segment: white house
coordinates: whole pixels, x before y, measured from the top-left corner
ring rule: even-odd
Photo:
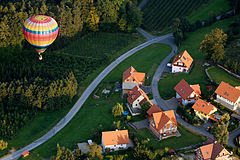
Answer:
[[[141,105],[146,102],[148,101],[152,106],[152,102],[149,99],[145,92],[138,86],[135,86],[133,89],[128,92],[128,97],[127,99],[129,108],[130,108],[131,113],[139,113],[141,108]]]
[[[199,84],[193,85],[189,85],[183,78],[174,88],[174,89],[176,92],[176,97],[184,106],[190,103],[195,103],[199,98],[201,94],[201,92]]]
[[[239,90],[237,86],[236,88],[222,81],[218,87],[215,92],[216,94],[216,101],[227,107],[232,110],[240,110],[240,88]]]
[[[188,72],[193,62],[193,59],[186,50],[185,51],[181,53],[175,57],[172,63],[172,73],[181,72]]]
[[[127,93],[134,87],[137,85],[140,86],[144,84],[145,80],[145,73],[137,72],[131,65],[124,73],[123,71],[122,87],[122,93],[123,95]]]
[[[128,130],[115,130],[117,131],[112,131],[102,132],[102,144],[101,144],[104,151],[107,149],[110,149],[110,151],[115,151],[120,150],[127,149],[129,144],[129,139]]]

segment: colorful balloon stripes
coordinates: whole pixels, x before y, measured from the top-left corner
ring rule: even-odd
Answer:
[[[58,34],[59,28],[57,22],[52,18],[48,16],[44,15],[36,15],[31,17],[26,20],[23,26],[23,33],[25,38],[35,49],[39,54],[43,53],[47,48],[47,47],[53,43],[56,38]]]

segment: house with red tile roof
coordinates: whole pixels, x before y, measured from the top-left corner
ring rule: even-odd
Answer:
[[[206,142],[204,142],[203,146],[199,147],[201,148],[196,149],[196,160],[232,160],[231,155],[225,148],[216,141],[211,138],[208,138]]]
[[[174,60],[173,58],[172,67],[172,73],[181,72],[185,72],[186,74],[189,70],[193,62],[193,59],[186,50],[181,53],[175,56]]]
[[[152,102],[149,99],[145,92],[138,86],[136,86],[128,92],[127,103],[128,101],[128,107],[129,107],[132,114],[133,115],[140,114],[141,105],[146,102],[149,102],[152,106]]]
[[[239,89],[232,86],[227,83],[226,83],[222,81],[219,85],[215,92],[216,94],[216,101],[221,104],[232,110],[240,110],[240,91]]]
[[[173,136],[176,136],[178,132],[177,129],[177,123],[176,118],[174,112],[174,110],[168,110],[170,111],[166,111],[160,112],[152,113],[151,117],[149,119],[149,128],[154,135],[160,140]]]
[[[174,89],[176,92],[176,97],[184,106],[191,103],[195,103],[199,98],[201,94],[201,92],[199,84],[191,85],[189,85],[183,78],[174,88]]]
[[[110,149],[110,151],[114,151],[126,149],[128,148],[129,140],[128,130],[118,130],[114,131],[110,131],[102,132],[102,135],[101,144],[104,151],[107,149]]]
[[[144,85],[145,79],[145,73],[137,72],[132,66],[130,67],[124,72],[123,71],[122,87],[122,91],[123,95],[127,93],[133,88],[137,85],[139,86]]]
[[[203,100],[199,98],[192,107],[193,108],[195,113],[200,119],[204,120],[208,120],[211,116],[211,115],[217,111],[217,108],[213,105],[210,103]]]

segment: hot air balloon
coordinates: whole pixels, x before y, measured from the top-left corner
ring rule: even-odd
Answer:
[[[41,55],[47,48],[47,47],[53,43],[57,36],[59,29],[57,22],[52,18],[48,16],[44,15],[34,15],[26,20],[23,26],[23,33],[25,38],[35,49],[38,52],[39,56],[39,60],[42,60],[42,55]]]

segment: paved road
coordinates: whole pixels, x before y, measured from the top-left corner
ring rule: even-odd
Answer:
[[[149,0],[142,0],[142,2],[138,5],[140,6],[138,6],[140,10],[144,8],[143,7],[147,4]]]
[[[178,49],[174,42],[174,40],[173,36],[169,36],[168,38],[163,39],[158,42],[170,45],[172,47],[172,51],[171,52],[161,63],[157,69],[153,77],[151,87],[152,87],[152,91],[153,97],[159,107],[160,107],[164,110],[171,110],[171,109],[166,103],[166,101],[161,98],[159,92],[158,83],[160,79],[165,67],[171,58],[171,57],[175,55],[175,53],[177,50]],[[205,130],[205,128],[201,126],[200,127],[196,127],[184,121],[180,116],[176,114],[176,116],[177,122],[183,125],[189,129],[194,131],[207,137],[215,138],[214,137],[214,136]],[[228,145],[232,147],[236,147],[235,146],[233,142],[234,138],[239,134],[240,134],[240,128],[238,128],[238,129],[231,133],[229,135]],[[147,37],[151,37],[151,35],[146,35],[146,33],[142,34]]]
[[[166,39],[164,39],[159,42],[160,43],[162,43],[170,45],[172,48],[172,50],[170,54],[161,62],[154,75],[152,81],[152,85],[151,83],[153,97],[158,105],[160,107],[164,110],[171,110],[165,102],[160,96],[159,92],[158,83],[160,79],[165,67],[170,60],[175,54],[175,53],[177,50],[178,49],[174,42],[174,38],[173,37],[169,37]],[[194,131],[200,134],[204,135],[208,137],[212,137],[213,139],[213,135],[206,131],[205,130],[204,128],[195,127],[181,119],[181,117],[176,114],[176,118],[178,122],[179,123],[183,125],[189,129]]]
[[[154,36],[148,33],[142,29],[140,28],[135,29],[139,32],[145,37],[149,40],[151,40],[157,37],[155,36]]]
[[[172,37],[172,34],[168,34],[163,36],[154,38],[132,49],[121,56],[104,69],[88,87],[83,93],[76,103],[68,113],[63,119],[59,121],[59,123],[43,136],[37,140],[21,149],[1,159],[2,160],[13,160],[18,159],[21,155],[22,152],[27,150],[29,151],[37,147],[48,140],[52,137],[69,123],[69,122],[75,115],[79,110],[90,95],[103,79],[119,64],[127,58],[135,53],[140,50],[154,43],[156,43],[160,41],[169,37]]]
[[[234,143],[233,143],[235,138],[240,134],[240,128],[238,128],[238,129],[230,133],[232,134],[229,134],[228,145],[232,147],[235,147]]]

